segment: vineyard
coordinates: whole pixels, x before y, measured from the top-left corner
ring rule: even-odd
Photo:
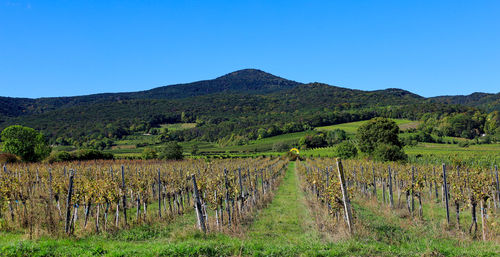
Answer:
[[[331,159],[323,159],[313,160],[309,159],[298,164],[300,173],[305,179],[307,183],[307,188],[328,211],[335,222],[340,222],[339,217],[343,216],[351,234],[355,232],[350,201],[352,197],[377,199],[389,209],[405,209],[410,218],[415,217],[423,219],[423,202],[439,202],[446,213],[446,224],[450,226],[453,222],[457,229],[466,231],[472,238],[476,238],[478,231],[478,223],[477,212],[479,211],[481,222],[481,239],[485,240],[497,238],[500,233],[500,226],[498,226],[498,211],[500,207],[500,197],[498,171],[496,166],[492,169],[476,168],[461,166],[448,166],[444,164],[440,167],[429,165],[422,165],[416,166],[396,163],[386,164],[363,161],[344,161],[344,165]],[[461,213],[470,211],[471,221],[461,221]]]
[[[458,256],[495,256],[500,250],[498,246],[500,234],[498,169],[462,164],[445,165],[382,163],[365,160],[339,160],[328,158],[310,158],[291,162],[284,158],[260,157],[221,160],[147,161],[107,161],[71,162],[52,164],[6,164],[0,174],[0,233],[4,239],[0,239],[1,251],[4,255],[167,255],[185,256],[256,255],[399,255],[414,256],[422,253]]]
[[[214,161],[209,163],[199,160],[169,162],[149,161],[118,162],[108,161],[72,163],[63,163],[55,165],[25,164],[4,166],[0,177],[2,230],[23,229],[32,239],[33,235],[49,234],[54,235],[71,234],[83,235],[89,232],[113,231],[144,223],[149,223],[163,219],[171,219],[187,212],[194,206],[198,219],[198,226],[203,232],[230,230],[235,227],[250,213],[269,199],[268,195],[278,185],[288,162],[278,159],[243,159],[227,161]]]

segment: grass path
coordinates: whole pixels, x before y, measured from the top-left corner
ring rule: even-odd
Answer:
[[[295,163],[291,161],[286,174],[272,202],[268,207],[258,214],[256,220],[248,232],[248,236],[250,240],[265,241],[280,244],[290,244],[317,243],[321,240],[312,220],[312,218],[306,205],[303,193],[299,187],[299,183],[295,169]]]

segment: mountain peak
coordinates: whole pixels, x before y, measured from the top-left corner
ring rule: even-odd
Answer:
[[[241,69],[216,78],[216,80],[227,80],[225,79],[234,80],[249,80],[253,81],[258,80],[262,81],[263,80],[281,80],[285,81],[286,79],[271,74],[258,69]]]

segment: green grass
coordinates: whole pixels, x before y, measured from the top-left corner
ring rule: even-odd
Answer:
[[[166,128],[170,131],[181,130],[188,129],[196,127],[196,123],[175,123],[171,124],[163,124],[162,123],[161,128]]]
[[[476,145],[472,145],[468,147],[461,147],[456,144],[447,144],[425,143],[420,143],[416,146],[412,147],[406,147],[405,150],[408,154],[442,154],[465,153],[492,154],[498,154],[500,151],[500,144],[490,144]]]
[[[317,130],[324,131],[328,131],[336,129],[340,129],[345,131],[349,134],[351,134],[351,135],[356,133],[358,128],[363,124],[367,122],[368,121],[359,121],[355,122],[352,122],[339,124],[335,125],[325,126],[314,128]],[[403,119],[391,119],[395,121],[398,126],[402,129],[413,127],[415,127],[419,123],[414,121]]]
[[[318,148],[303,150],[300,151],[300,155],[303,156],[309,157],[312,156],[317,157],[315,156],[328,157],[335,157],[335,146],[331,147],[326,147]]]
[[[427,163],[439,163],[443,162],[448,163],[453,162],[458,160],[469,165],[488,167],[500,164],[500,144],[492,144],[472,145],[468,147],[461,147],[456,144],[446,144],[424,143],[420,143],[416,146],[412,147],[405,147],[405,151],[409,156],[412,161],[415,161]]]
[[[362,222],[363,230],[368,232],[370,240],[365,241],[380,253],[374,255],[416,256],[423,256],[423,254],[428,254],[425,256],[495,256],[499,253],[500,249],[494,242],[473,241],[468,239],[458,239],[453,236],[446,234],[448,233],[453,234],[453,228],[446,229],[439,225],[439,220],[443,220],[444,216],[432,217],[437,219],[429,220],[429,214],[428,205],[424,205],[424,220],[412,219],[405,216],[401,217],[391,212],[383,213],[388,207],[383,205],[367,206],[354,200],[353,207],[357,211],[358,219]],[[359,236],[357,241],[364,241],[367,239]],[[436,208],[429,211],[436,211]]]
[[[292,162],[284,179],[282,185],[276,193],[276,196],[271,204],[265,210],[258,214],[256,222],[252,225],[247,235],[250,239],[264,244],[268,243],[290,245],[309,244],[311,245],[319,243],[319,235],[316,230],[310,214],[305,204],[304,196],[302,192],[298,187],[298,180],[295,171],[295,163]]]

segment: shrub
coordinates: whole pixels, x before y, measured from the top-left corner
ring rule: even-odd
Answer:
[[[197,144],[195,144],[194,146],[193,144],[191,151],[191,155],[197,155],[199,152],[199,148]]]
[[[278,152],[282,152],[287,151],[290,149],[290,146],[287,144],[283,142],[277,142],[275,143],[274,143],[272,147],[272,151]]]
[[[303,137],[299,140],[299,144],[302,149],[314,148],[323,147],[327,146],[327,143],[325,139],[325,135],[322,133],[314,133],[316,134],[307,135]]]
[[[458,144],[459,147],[463,147],[465,148],[470,146],[470,142],[468,141],[460,141]]]
[[[91,160],[102,159],[106,160],[113,159],[113,155],[110,153],[106,153],[101,151],[90,149],[81,149],[83,150],[78,150],[75,152],[71,154],[77,158],[74,159],[79,160]]]
[[[49,157],[45,159],[46,162],[51,163],[65,161],[70,161],[69,159],[63,158],[65,157],[72,158],[71,154],[65,151],[61,151],[57,152],[52,152]],[[62,159],[61,156],[64,156]]]
[[[419,131],[416,135],[416,140],[419,142],[424,142],[433,143],[434,141],[434,140],[430,133],[422,131]]]
[[[160,153],[159,155],[160,159],[173,160],[179,160],[183,159],[183,151],[182,146],[181,146],[176,142],[170,142],[165,145],[165,146],[161,148]]]
[[[45,161],[51,163],[56,162],[73,161],[96,160],[102,159],[105,160],[113,159],[114,158],[113,154],[91,149],[83,149],[72,152],[62,151],[52,153]]]
[[[141,156],[142,159],[145,160],[154,159],[158,157],[158,154],[155,149],[151,148],[145,148],[142,153]]]
[[[358,150],[354,144],[350,142],[342,142],[336,147],[335,152],[336,156],[344,159],[356,157],[358,153]]]
[[[20,161],[20,158],[17,156],[13,154],[7,153],[0,153],[0,164],[10,163],[14,163]]]
[[[288,151],[290,152],[287,152],[286,157],[287,158],[291,161],[296,161],[299,157],[300,156],[296,153],[292,151]]]
[[[401,148],[395,145],[387,144],[378,144],[373,153],[373,157],[377,160],[382,161],[391,161],[406,160],[407,156]]]
[[[57,161],[70,161],[74,159],[75,157],[70,154],[71,153],[64,151],[60,151],[62,152],[57,152],[54,154]]]
[[[335,129],[331,131],[329,131],[327,132],[326,137],[327,144],[330,146],[337,144],[347,139],[347,135],[346,131],[339,129]]]

